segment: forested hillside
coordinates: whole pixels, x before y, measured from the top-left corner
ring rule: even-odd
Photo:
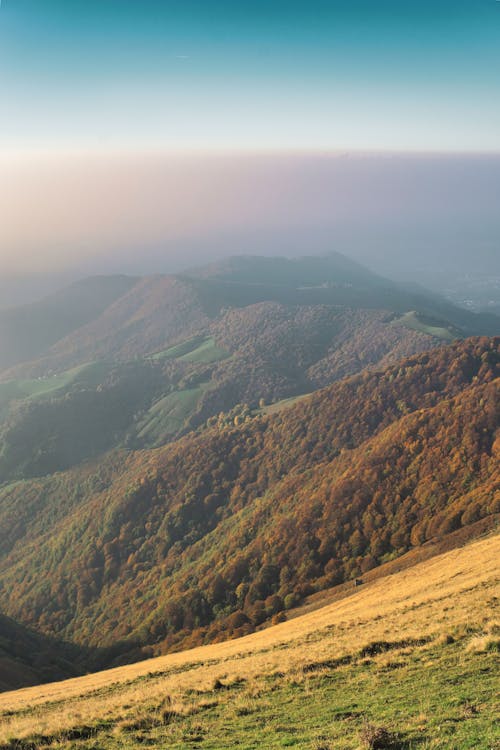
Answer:
[[[0,311],[0,371],[22,362],[41,356],[56,342],[70,332],[79,328],[98,316],[137,283],[137,278],[122,276],[99,276],[83,280],[52,294],[41,301]]]
[[[49,477],[7,485],[0,492],[0,584],[5,595],[7,614],[43,632],[94,646],[112,645],[128,658],[251,631],[267,618],[289,608],[307,594],[351,578],[414,547],[500,511],[498,422],[500,339],[471,339],[411,357],[381,371],[367,371],[330,386],[270,416],[258,411],[236,426],[224,419],[165,447],[126,453],[118,451],[98,463]]]
[[[377,275],[336,252],[328,256],[304,259],[268,258],[255,256],[237,257],[174,276],[160,275],[137,278],[120,276],[89,278],[38,303],[0,312],[0,376],[2,380],[45,376],[101,359],[121,362],[160,351],[193,335],[208,334],[211,325],[232,308],[242,308],[265,302],[273,302],[288,306],[329,306],[368,310],[382,310],[397,317],[414,310],[438,329],[449,331],[453,337],[477,334],[497,335],[500,321],[493,315],[476,315],[449,303],[435,294],[422,290],[409,289]]]
[[[500,323],[496,316],[476,315],[459,309],[430,293],[404,288],[335,253],[328,256],[304,259],[236,257],[176,276],[159,275],[139,278],[121,276],[89,278],[35,304],[0,312],[0,484],[68,469],[114,448],[140,449],[161,446],[227,414],[241,421],[257,410],[285,399],[301,396],[370,367],[384,367],[408,356],[474,333],[499,333]]]
[[[73,646],[40,635],[31,631],[8,618],[0,614],[0,691],[11,690],[31,685],[58,680],[82,674],[82,669],[77,666],[78,660],[85,661],[80,650]]]
[[[229,310],[210,325],[205,334],[190,337],[153,355],[126,362],[95,362],[42,378],[15,380],[0,383],[0,476],[3,481],[43,475],[69,467],[118,446],[136,448],[160,445],[204,424],[208,419],[247,403],[247,410],[285,398],[305,393],[371,366],[395,362],[403,356],[438,345],[439,339],[422,332],[412,330],[392,319],[388,312],[323,306],[287,306],[276,303],[261,303],[240,309]]]

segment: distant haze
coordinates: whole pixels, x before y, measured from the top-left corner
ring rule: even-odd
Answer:
[[[209,155],[198,154],[94,155],[40,155],[3,157],[0,170],[0,276],[30,272],[118,272],[141,273],[175,271],[205,260],[240,253],[303,255],[339,250],[370,264],[382,264],[381,272],[406,267],[410,269],[435,260],[439,254],[470,267],[498,268],[500,228],[500,156],[330,154],[318,155],[283,154]]]
[[[336,250],[353,256],[387,275],[412,276],[417,268],[433,275],[438,265],[445,274],[450,266],[487,272],[499,261],[500,213],[500,3],[493,0],[445,0],[417,2],[397,0],[99,0],[3,0],[0,12],[0,276],[31,273],[78,275],[108,272],[142,273],[170,271],[231,254],[316,254]]]

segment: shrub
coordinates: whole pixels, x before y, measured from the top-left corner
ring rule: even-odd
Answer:
[[[360,733],[360,738],[362,746],[365,750],[384,750],[392,748],[397,748],[397,739],[394,734],[384,727],[374,725],[369,722],[365,722]]]
[[[272,624],[275,625],[286,621],[287,619],[286,613],[282,611],[280,612],[275,614],[272,618]]]
[[[284,606],[286,610],[290,609],[294,607],[299,603],[300,599],[298,595],[293,592],[288,594],[284,597]]]

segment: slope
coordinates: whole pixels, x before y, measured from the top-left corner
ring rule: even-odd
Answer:
[[[193,335],[209,335],[210,323],[230,308],[243,308],[260,303],[273,302],[288,306],[327,306],[382,311],[400,316],[412,311],[430,321],[436,330],[442,329],[454,337],[476,334],[496,335],[499,331],[499,319],[493,315],[477,315],[455,307],[433,293],[415,292],[376,275],[338,253],[325,257],[312,257],[293,260],[284,258],[236,257],[176,276],[153,276],[135,280],[127,279],[124,291],[102,308],[97,305],[76,327],[72,310],[59,312],[57,319],[65,322],[53,325],[33,307],[11,312],[11,316],[24,316],[39,332],[35,361],[29,362],[33,338],[29,330],[25,336],[19,326],[7,326],[7,332],[15,330],[20,349],[14,362],[24,361],[23,366],[2,373],[2,379],[17,377],[38,377],[49,372],[65,370],[96,359],[121,361],[161,351]],[[91,279],[82,283],[84,288],[92,290],[96,282]],[[65,294],[70,299],[73,292],[71,287]],[[53,307],[50,300],[40,306]],[[12,348],[7,340],[6,353]],[[0,363],[0,368],[6,368],[8,363]]]
[[[222,411],[228,412],[240,403],[256,409],[262,399],[267,403],[307,392],[370,366],[389,364],[404,356],[436,345],[439,341],[391,322],[383,311],[355,310],[322,306],[286,306],[275,303],[263,303],[222,313],[207,329],[209,335],[193,336],[153,355],[128,362],[99,361],[47,376],[0,383],[0,475],[4,481],[40,475],[64,469],[119,445],[138,448],[161,445],[186,432],[202,425]]]
[[[80,654],[79,649],[63,643],[43,637],[25,628],[9,618],[0,615],[0,691],[16,689],[22,687],[65,678],[82,674],[82,670],[76,666]]]
[[[107,307],[133,287],[137,279],[125,276],[100,276],[83,280],[52,294],[41,301],[0,311],[0,370],[6,369],[20,362],[40,356],[59,339],[99,316]]]
[[[0,541],[0,583],[8,593],[5,612],[36,629],[95,647],[118,644],[127,658],[251,631],[272,615],[290,607],[307,594],[351,578],[406,551],[498,512],[499,490],[498,435],[499,339],[471,339],[406,360],[381,372],[367,372],[338,383],[271,416],[258,415],[238,427],[215,427],[158,450],[114,455],[95,466],[3,488],[0,499]]]
[[[194,747],[216,750],[238,746],[244,750],[293,746],[310,749],[344,750],[362,747],[425,748],[488,750],[495,746],[494,703],[498,643],[497,600],[499,537],[494,535],[354,590],[352,595],[312,613],[240,639],[170,655],[61,683],[0,695],[0,741],[4,750],[46,747],[55,743],[62,748],[134,748],[148,744],[176,749]],[[373,728],[378,728],[379,745],[369,745],[367,741]]]

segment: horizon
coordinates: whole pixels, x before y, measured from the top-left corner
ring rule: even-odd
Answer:
[[[110,272],[140,273],[172,271],[218,257],[243,253],[304,255],[338,250],[364,263],[385,264],[384,274],[392,262],[396,271],[406,255],[412,269],[420,255],[424,260],[453,251],[463,259],[474,256],[474,267],[482,256],[494,258],[500,233],[500,216],[497,197],[500,193],[500,155],[368,153],[225,153],[199,154],[176,152],[164,155],[103,153],[60,156],[48,153],[35,157],[0,159],[0,202],[3,212],[0,252],[3,276],[34,271],[58,271],[84,274]]]
[[[243,253],[304,255],[338,250],[385,273],[410,275],[455,251],[458,265],[493,269],[498,248],[500,176],[500,5],[492,0],[443,0],[410,6],[391,0],[353,4],[345,0],[260,0],[231,3],[226,0],[144,0],[140,5],[129,0],[72,0],[6,0],[0,7],[0,204],[3,216],[0,237],[0,274],[58,273],[167,272],[214,258]]]

